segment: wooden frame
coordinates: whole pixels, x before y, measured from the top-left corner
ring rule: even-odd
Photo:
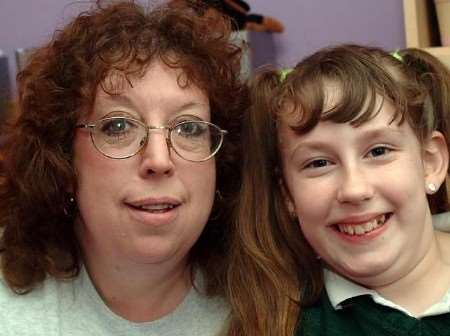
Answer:
[[[409,47],[421,48],[434,55],[450,68],[450,47],[444,47],[440,46],[439,35],[439,31],[435,13],[433,1],[431,0],[403,0],[404,17],[404,21],[406,41],[406,46]]]

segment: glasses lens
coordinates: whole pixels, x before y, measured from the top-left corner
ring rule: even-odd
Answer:
[[[187,160],[194,161],[203,161],[208,159],[214,155],[221,146],[223,137],[222,133],[218,127],[207,122],[199,121],[185,121],[176,125],[171,132],[171,142],[174,149],[180,156]]]
[[[94,144],[99,150],[107,156],[114,158],[125,158],[135,154],[142,146],[145,141],[146,133],[145,127],[135,120],[123,117],[113,117],[100,120],[96,127],[95,132],[93,135]]]

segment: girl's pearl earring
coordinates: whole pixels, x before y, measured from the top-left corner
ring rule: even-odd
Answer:
[[[433,194],[437,191],[437,187],[436,186],[434,183],[428,183],[427,186],[427,193],[429,194]]]

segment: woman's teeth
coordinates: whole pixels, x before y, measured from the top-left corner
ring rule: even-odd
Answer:
[[[338,224],[337,226],[340,232],[342,232],[351,235],[363,235],[372,231],[383,225],[386,222],[387,216],[384,214],[372,220],[365,223],[359,224],[358,225],[352,224]]]
[[[138,209],[145,211],[157,213],[162,212],[164,212],[172,209],[176,206],[173,204],[150,204],[152,205],[147,205],[139,206]]]

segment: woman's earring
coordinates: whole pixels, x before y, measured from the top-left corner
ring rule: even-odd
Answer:
[[[74,214],[76,210],[76,204],[75,199],[73,194],[68,194],[66,197],[66,203],[63,208],[63,212],[66,217],[72,217]]]
[[[222,201],[223,199],[223,197],[220,191],[220,190],[217,189],[215,192],[215,199],[219,201]]]
[[[209,221],[215,221],[218,219],[219,219],[221,213],[220,212],[217,207],[216,203],[219,202],[223,202],[224,197],[222,195],[220,191],[220,190],[217,189],[215,192],[215,196],[213,208],[210,216],[208,220]]]
[[[289,215],[292,221],[298,221],[298,217],[296,212],[294,211],[289,210]]]
[[[435,193],[438,189],[434,183],[428,183],[427,186],[427,194],[431,195]]]

